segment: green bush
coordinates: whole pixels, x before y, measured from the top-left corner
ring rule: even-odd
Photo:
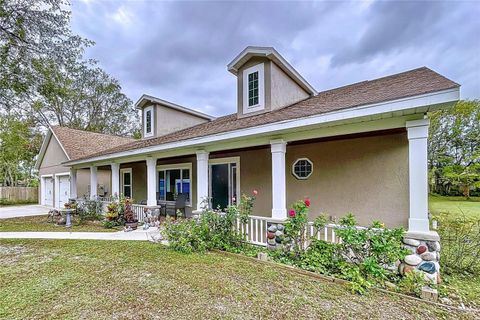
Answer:
[[[201,224],[194,220],[186,219],[181,219],[173,221],[168,217],[164,230],[164,235],[169,242],[170,248],[177,251],[185,253],[200,252],[207,251],[208,245],[205,239],[208,232],[206,224]]]
[[[321,240],[313,240],[305,251],[301,253],[299,261],[296,265],[301,268],[306,270],[320,273],[328,275],[339,274],[343,260],[342,258],[338,253],[338,244],[331,243]]]
[[[98,200],[83,200],[77,207],[77,211],[76,211],[79,216],[80,220],[81,223],[87,221],[97,221],[102,219],[103,217],[102,212],[103,214],[103,209],[102,202]]]
[[[423,273],[421,272],[412,271],[405,274],[401,279],[398,284],[398,291],[405,294],[412,294],[418,297],[421,297],[422,288],[428,284],[427,280],[425,278]]]

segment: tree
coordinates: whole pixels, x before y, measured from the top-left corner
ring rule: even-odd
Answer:
[[[459,101],[452,109],[435,112],[431,114],[431,123],[429,141],[429,167],[434,191],[443,194],[450,194],[454,187],[467,197],[469,197],[471,189],[480,187],[480,100],[473,100],[471,101]]]

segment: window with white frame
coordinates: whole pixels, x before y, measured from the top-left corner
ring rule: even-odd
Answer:
[[[149,106],[144,109],[144,137],[148,137],[153,136],[154,125],[153,110],[153,106]]]
[[[132,185],[133,187],[132,178],[132,169],[130,168],[126,168],[124,169],[120,169],[121,181],[121,192],[125,197],[132,198]]]
[[[292,174],[298,179],[306,179],[310,177],[310,176],[313,172],[313,163],[307,158],[299,158],[293,163],[292,168]]]
[[[175,201],[179,194],[186,194],[187,203],[190,203],[191,195],[191,165],[176,167],[170,167],[160,166],[158,172],[158,184],[159,200],[164,201]]]
[[[260,63],[244,70],[243,73],[243,113],[249,113],[263,110],[264,108],[265,97],[264,86],[264,64]]]

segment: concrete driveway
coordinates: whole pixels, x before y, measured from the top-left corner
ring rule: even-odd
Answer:
[[[21,205],[17,206],[10,206],[0,207],[0,219],[29,216],[42,215],[47,214],[50,209],[49,207],[38,205]]]

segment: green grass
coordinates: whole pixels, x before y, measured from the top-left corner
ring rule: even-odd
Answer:
[[[273,266],[215,253],[186,255],[174,252],[165,247],[147,242],[48,240],[0,240],[0,318],[13,319],[149,319],[153,318],[164,319],[338,319],[342,318],[369,319],[421,319],[450,318],[473,319],[480,314],[443,309],[428,304],[374,291],[365,296],[353,294],[343,285],[317,280]]]
[[[68,231],[77,232],[108,232],[119,231],[119,229],[105,229],[103,226],[101,221],[90,221],[82,223],[79,222],[78,217],[73,217],[73,225],[70,229],[63,226],[58,226],[53,223],[47,221],[47,215],[38,215],[40,216],[20,217],[4,219],[0,219],[0,232],[16,232],[39,231],[48,232],[55,231],[64,232]]]
[[[435,195],[430,195],[429,200],[429,208],[432,214],[440,214],[459,215],[463,213],[468,217],[476,218],[480,218],[480,198],[471,198],[469,201],[462,197],[447,197]]]

